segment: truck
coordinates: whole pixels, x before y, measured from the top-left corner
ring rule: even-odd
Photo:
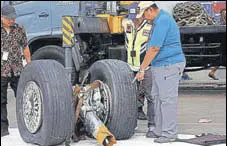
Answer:
[[[123,55],[117,55],[120,53],[124,54],[120,49],[124,44],[124,37],[122,29],[119,27],[120,23],[115,21],[119,21],[123,18],[121,17],[116,18],[110,17],[118,15],[117,13],[124,13],[123,11],[127,10],[128,4],[134,3],[131,2],[120,5],[120,1],[112,2],[82,2],[62,2],[64,1],[48,2],[14,1],[10,2],[14,5],[17,11],[18,15],[17,21],[22,24],[23,24],[26,29],[27,33],[29,46],[34,60],[41,59],[54,59],[64,65],[64,53],[60,47],[62,46],[61,15],[84,16],[94,16],[98,14],[106,14],[101,17],[105,17],[111,22],[110,26],[115,28],[110,28],[112,32],[110,34],[111,36],[106,38],[112,38],[105,41],[107,42],[99,42],[99,40],[106,40],[104,39],[90,38],[85,35],[79,35],[83,42],[84,46],[88,46],[89,39],[102,44],[109,50],[113,52],[113,48],[107,48],[112,45],[115,45],[119,53],[115,51],[115,55],[108,53],[104,53],[100,48],[101,52],[96,50],[92,53],[87,53],[84,48],[82,55],[84,59],[83,65],[88,66],[95,61],[104,58],[116,58],[125,61],[124,57],[118,58]],[[210,25],[208,26],[188,26],[180,27],[181,37],[183,49],[187,60],[187,66],[186,71],[197,71],[212,66],[226,66],[226,46],[225,42],[226,34],[226,25]],[[165,10],[172,14],[173,12],[173,8],[177,3],[186,1],[176,1],[172,2],[164,1],[157,1],[158,5]],[[73,70],[73,82],[78,81],[78,72]],[[96,55],[98,54],[106,54],[104,55]],[[192,69],[194,66],[196,69]],[[111,45],[107,44],[111,43]]]
[[[136,126],[137,104],[138,89],[136,84],[131,84],[134,77],[134,73],[126,63],[127,57],[127,51],[124,45],[124,34],[121,25],[122,19],[126,18],[129,12],[133,12],[129,7],[134,1],[8,1],[15,7],[17,14],[16,21],[24,26],[27,33],[28,43],[33,61],[27,65],[21,75],[18,87],[16,104],[17,110],[17,118],[19,131],[24,141],[41,145],[54,145],[59,144],[70,139],[74,130],[75,116],[75,112],[80,100],[84,101],[80,111],[85,111],[79,114],[83,122],[85,123],[87,112],[94,111],[93,119],[100,119],[117,140],[130,138],[134,134],[134,130]],[[187,67],[196,67],[196,69],[187,69],[190,71],[198,70],[215,65],[226,65],[226,46],[225,42],[226,36],[226,25],[211,25],[209,26],[188,26],[180,27],[181,37],[183,49],[187,60]],[[160,1],[157,6],[162,7],[171,13],[173,7],[178,1],[172,2]],[[88,87],[92,87],[93,84],[97,85],[93,90],[88,92]],[[77,92],[76,93],[76,89],[81,89]]]

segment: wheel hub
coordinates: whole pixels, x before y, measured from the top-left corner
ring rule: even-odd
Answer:
[[[29,81],[26,85],[24,90],[23,97],[23,115],[25,124],[29,132],[34,133],[36,133],[39,129],[41,125],[42,121],[42,100],[43,98],[42,93],[39,87],[35,82],[31,81]]]
[[[94,96],[90,96],[93,98],[90,98],[90,102],[89,102],[91,107],[95,110],[96,114],[103,122],[105,125],[107,122],[109,117],[110,111],[111,94],[110,90],[107,84],[103,83],[104,82],[98,81],[102,84],[101,85],[100,87],[95,89],[92,94]]]

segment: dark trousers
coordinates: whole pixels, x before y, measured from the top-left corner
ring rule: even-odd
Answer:
[[[144,104],[145,97],[147,99],[147,103],[148,105],[147,109],[148,123],[148,127],[154,127],[155,124],[154,119],[154,115],[155,117],[154,112],[155,114],[154,109],[154,100],[152,96],[151,97],[152,83],[152,75],[151,68],[147,70],[146,69],[144,76],[144,80],[141,81],[143,82],[138,82],[139,96],[137,100],[137,102],[138,110],[142,110],[139,108],[143,108]]]
[[[1,130],[7,130],[9,126],[9,125],[7,117],[7,91],[8,85],[9,83],[14,92],[15,97],[16,97],[17,87],[19,79],[19,77],[5,77],[1,76]]]

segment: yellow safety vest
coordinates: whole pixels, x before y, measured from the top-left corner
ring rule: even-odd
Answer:
[[[144,20],[138,29],[136,30],[135,26],[132,20],[125,18],[124,20],[123,18],[122,25],[124,30],[125,36],[125,46],[127,50],[127,63],[137,69],[134,70],[138,70],[143,60],[143,58],[146,52],[146,48],[147,42],[150,34],[151,28],[152,30],[152,25],[146,22],[148,21]]]

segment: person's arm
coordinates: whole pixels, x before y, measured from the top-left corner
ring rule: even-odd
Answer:
[[[31,56],[30,51],[28,46],[26,46],[23,50],[24,56],[25,58],[27,63],[30,63],[31,61]]]
[[[23,48],[23,54],[25,58],[27,63],[30,63],[31,61],[31,57],[30,50],[28,46],[26,33],[22,25],[20,25],[20,26],[22,30],[22,35],[21,44]]]
[[[154,58],[158,53],[160,49],[160,47],[150,47],[147,52],[142,63],[140,67],[140,70],[143,71],[147,68]]]
[[[140,67],[140,71],[137,73],[136,77],[138,80],[139,81],[144,79],[144,72],[145,70],[149,65],[158,53],[160,49],[160,47],[150,47],[147,52],[144,58],[143,62]]]

